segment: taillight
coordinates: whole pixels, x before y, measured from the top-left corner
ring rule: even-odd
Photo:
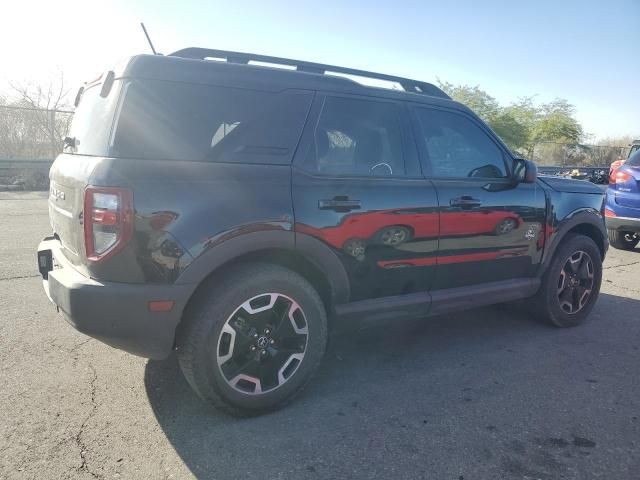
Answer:
[[[607,208],[605,208],[604,213],[605,217],[615,217],[617,216],[615,212]]]
[[[609,176],[611,176],[624,162],[624,160],[616,160],[618,161],[614,161],[610,166]]]
[[[88,260],[94,262],[102,261],[120,251],[130,240],[133,232],[133,199],[131,191],[123,188],[105,187],[90,187],[85,188],[83,220],[84,224],[84,234],[86,255]]]
[[[609,183],[612,184],[620,184],[625,183],[632,179],[631,175],[623,171],[618,170],[614,170],[611,174],[610,176]]]

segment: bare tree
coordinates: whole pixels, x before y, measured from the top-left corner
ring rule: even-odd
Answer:
[[[38,84],[10,82],[10,86],[13,93],[11,102],[6,98],[0,98],[0,147],[4,155],[9,157],[24,156],[44,156],[48,158],[53,158],[61,151],[62,139],[68,130],[71,118],[68,100],[69,90],[65,88],[64,76],[61,71],[56,78],[44,84]]]

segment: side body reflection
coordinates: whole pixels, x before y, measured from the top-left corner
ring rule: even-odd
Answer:
[[[435,208],[416,209],[399,209],[350,214],[345,216],[338,226],[318,228],[303,224],[296,224],[296,231],[313,235],[322,239],[330,245],[360,260],[364,260],[367,247],[374,246],[398,247],[408,242],[435,238],[439,235],[446,237],[459,237],[481,235],[505,235],[522,225],[522,220],[515,212],[492,210],[469,212],[449,212],[440,214]],[[445,228],[440,231],[440,215],[446,216]]]

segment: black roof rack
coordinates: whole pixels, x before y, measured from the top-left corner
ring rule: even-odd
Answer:
[[[320,74],[337,73],[399,83],[405,91],[420,94],[449,99],[448,95],[435,85],[425,82],[390,75],[336,66],[263,55],[194,47],[190,47],[173,52],[170,56],[192,59],[204,60],[208,58],[225,59],[228,63],[247,64],[251,61],[261,62],[278,65],[293,66],[296,71]]]

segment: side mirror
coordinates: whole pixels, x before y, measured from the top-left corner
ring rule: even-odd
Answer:
[[[520,158],[516,158],[514,162],[514,181],[521,183],[535,183],[537,178],[537,167],[535,163],[531,161]]]

